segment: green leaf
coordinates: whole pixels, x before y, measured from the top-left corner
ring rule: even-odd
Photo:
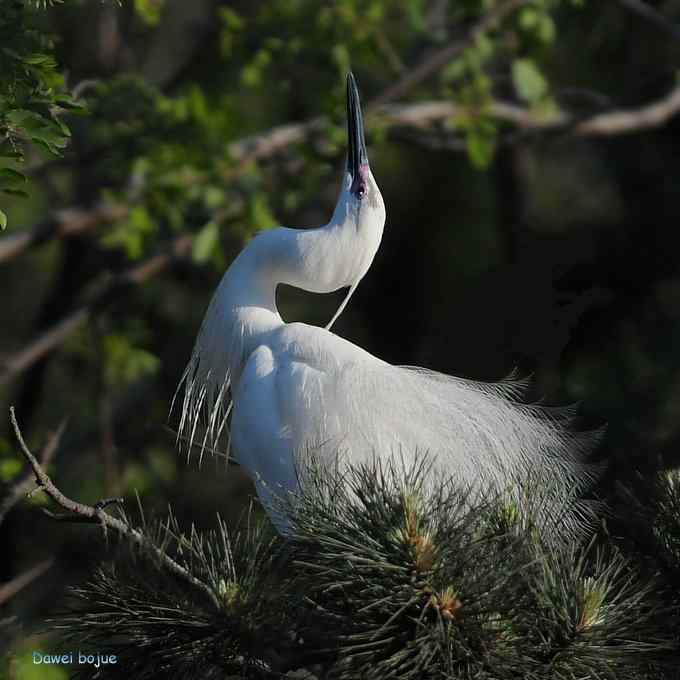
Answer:
[[[519,97],[528,103],[532,104],[537,102],[547,93],[548,87],[547,83],[545,79],[534,62],[525,58],[515,60],[512,66],[512,78],[515,89]]]
[[[271,55],[269,51],[264,49],[260,49],[249,63],[245,65],[241,71],[241,80],[247,87],[256,87],[261,84],[263,75],[265,70],[271,61]]]
[[[7,150],[8,151],[0,151],[0,158],[9,158],[20,161],[23,160],[23,156],[20,152]]]
[[[528,30],[534,29],[539,24],[540,16],[536,8],[528,6],[522,9],[519,15],[519,23],[522,28]]]
[[[5,213],[1,210],[0,211],[0,230],[5,230],[7,226],[7,217]]]
[[[163,0],[134,0],[134,5],[136,13],[141,17],[143,21],[149,25],[156,25],[160,19],[160,15],[163,4]]]
[[[538,36],[541,41],[547,44],[554,42],[556,31],[554,21],[550,15],[546,14],[541,19],[538,29]]]
[[[417,32],[423,32],[426,28],[424,0],[409,0],[406,4],[405,9],[411,29]]]
[[[494,157],[496,146],[496,137],[488,134],[482,130],[477,129],[473,129],[466,135],[466,148],[470,159],[474,166],[481,170],[487,169]]]
[[[79,101],[68,95],[57,95],[54,100],[59,106],[65,109],[68,109],[70,113],[76,114],[81,113],[85,113],[88,111],[87,107],[84,103]]]
[[[339,43],[334,45],[331,51],[334,61],[339,68],[340,72],[344,74],[349,69],[350,63],[350,55],[346,44]]]
[[[102,343],[105,360],[104,373],[106,384],[112,388],[118,388],[142,376],[155,373],[160,365],[159,359],[149,352],[133,345],[130,340],[122,334],[113,333],[104,337]]]
[[[258,193],[253,196],[250,206],[250,217],[253,227],[258,230],[270,228],[276,224],[276,219],[270,209],[265,196]]]
[[[20,189],[12,188],[3,188],[2,191],[6,194],[15,196],[23,198],[28,198],[29,194],[25,191]]]
[[[198,263],[204,263],[208,261],[213,253],[219,242],[219,229],[217,223],[210,221],[200,231],[195,238],[192,247],[192,259]]]
[[[15,185],[19,183],[23,183],[27,181],[26,176],[22,173],[13,169],[9,168],[0,168],[0,183],[7,183],[5,184]]]
[[[35,66],[41,66],[48,69],[52,69],[56,67],[57,64],[55,59],[51,55],[45,54],[36,53],[23,57],[23,62],[30,65]]]
[[[10,122],[16,126],[24,129],[30,133],[35,130],[51,125],[51,121],[37,113],[26,109],[14,109],[7,112],[6,117]]]
[[[17,458],[8,458],[0,461],[0,480],[7,482],[21,470],[22,466],[21,460]]]

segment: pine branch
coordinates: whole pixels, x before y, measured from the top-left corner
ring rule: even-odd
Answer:
[[[219,518],[215,532],[182,531],[171,513],[165,521],[138,528],[143,541],[126,539],[117,558],[74,592],[76,605],[52,621],[53,626],[80,645],[120,657],[121,663],[106,669],[108,677],[185,677],[222,678],[229,673],[246,678],[275,678],[295,669],[314,669],[315,676],[347,680],[371,677],[405,680],[453,677],[463,680],[598,680],[609,676],[622,680],[659,679],[677,664],[677,609],[662,603],[654,581],[644,581],[620,554],[573,542],[547,545],[541,528],[541,502],[517,503],[506,495],[463,488],[435,474],[426,456],[339,468],[312,455],[298,466],[301,493],[278,496],[278,509],[290,520],[285,543],[273,539],[249,522],[247,531],[233,538]],[[155,554],[160,551],[217,596],[217,606],[210,605],[199,589],[186,587],[187,579]],[[532,498],[544,498],[543,481],[536,478]],[[81,678],[101,677],[91,668],[80,670]]]
[[[32,469],[37,484],[55,503],[66,511],[66,515],[56,515],[58,519],[74,519],[82,522],[99,524],[104,530],[110,529],[131,542],[146,546],[148,542],[143,534],[125,522],[105,512],[105,507],[112,503],[112,498],[101,501],[92,506],[74,501],[63,494],[54,484],[41,465],[26,445],[19,427],[13,407],[9,410],[11,422],[22,453]],[[219,609],[219,603],[217,597],[213,590],[204,583],[193,576],[189,571],[174,560],[164,551],[155,546],[148,546],[154,555],[173,573],[185,580],[188,584],[200,591]]]
[[[302,497],[284,504],[291,518],[294,575],[292,588],[307,606],[309,618],[299,631],[302,638],[309,634],[338,657],[329,676],[346,680],[367,677],[412,679],[424,677],[489,678],[496,680],[567,680],[604,677],[641,678],[647,668],[657,664],[656,678],[677,649],[672,629],[678,613],[662,603],[654,582],[642,581],[628,562],[616,553],[608,555],[578,543],[547,545],[540,529],[544,513],[539,502],[518,505],[502,495],[470,493],[449,480],[431,482],[429,463],[421,457],[414,465],[398,462],[358,466],[338,477],[317,464],[305,469],[300,481],[306,486]],[[544,480],[536,479],[529,495],[542,499]]]
[[[277,652],[291,646],[284,627],[276,628],[280,618],[278,609],[270,610],[273,590],[269,585],[276,543],[270,534],[254,524],[249,516],[246,529],[232,536],[219,516],[216,530],[200,533],[192,526],[188,532],[182,532],[171,512],[165,520],[143,525],[139,529],[146,539],[145,545],[123,544],[112,562],[102,566],[90,581],[72,590],[73,603],[50,621],[52,627],[81,647],[119,657],[118,665],[107,668],[107,677],[133,677],[141,679],[161,677],[223,678],[229,674],[250,678],[282,677],[284,660]],[[219,606],[206,608],[205,598],[196,598],[196,591],[186,589],[185,583],[156,559],[149,546],[154,546],[172,557],[199,580],[209,584],[218,597]],[[82,678],[99,677],[96,670],[85,668],[76,675]],[[271,629],[277,630],[272,638]]]

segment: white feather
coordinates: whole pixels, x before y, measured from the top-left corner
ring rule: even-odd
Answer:
[[[284,323],[276,309],[275,292],[280,282],[316,292],[328,292],[348,285],[351,293],[368,269],[381,240],[385,214],[383,201],[372,175],[368,175],[368,193],[360,202],[350,191],[351,178],[346,177],[332,221],[324,227],[308,230],[278,228],[256,236],[233,262],[210,303],[190,361],[183,375],[184,393],[179,434],[193,442],[200,420],[205,428],[201,448],[213,447],[226,426],[233,398],[230,438],[235,457],[252,476],[261,500],[280,530],[285,530],[286,518],[280,516],[272,497],[280,491],[297,489],[296,459],[303,451],[315,450],[332,462],[340,451],[345,462],[358,463],[398,453],[404,457],[424,452],[433,459],[432,474],[452,476],[463,485],[482,490],[490,484],[525,505],[537,478],[545,492],[545,522],[554,518],[563,530],[577,529],[587,518],[587,508],[575,501],[593,479],[595,469],[584,462],[597,437],[593,434],[576,434],[569,428],[574,409],[556,409],[522,402],[528,383],[513,376],[494,384],[476,382],[415,367],[390,365],[328,330],[299,323]]]

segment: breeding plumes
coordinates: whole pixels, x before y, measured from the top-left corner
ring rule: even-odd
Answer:
[[[348,152],[346,170],[333,216],[327,225],[312,229],[274,228],[254,237],[231,264],[211,301],[182,381],[184,392],[179,432],[182,439],[203,448],[212,446],[227,432],[233,457],[252,477],[263,505],[282,531],[287,523],[276,508],[273,496],[298,489],[297,466],[301,457],[313,451],[318,460],[360,463],[397,454],[406,460],[420,453],[429,456],[433,479],[445,475],[470,488],[485,492],[490,486],[522,504],[528,496],[527,488],[542,490],[542,520],[568,531],[580,529],[587,517],[586,506],[575,501],[592,479],[592,469],[584,462],[596,436],[570,430],[571,409],[552,409],[522,402],[527,383],[512,376],[497,383],[481,383],[420,368],[390,365],[329,330],[370,266],[381,241],[386,214],[384,201],[368,163],[358,91],[351,72],[347,80]],[[326,328],[284,321],[277,310],[275,294],[280,283],[320,294],[349,287],[345,301]]]

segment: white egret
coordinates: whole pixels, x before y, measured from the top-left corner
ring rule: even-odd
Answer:
[[[314,448],[329,457],[341,450],[346,461],[356,463],[400,453],[402,457],[426,451],[434,462],[433,470],[470,485],[492,482],[501,489],[512,487],[516,495],[537,470],[555,483],[550,495],[557,514],[568,504],[571,509],[559,522],[579,524],[583,509],[570,501],[590,478],[589,467],[581,462],[592,436],[572,433],[568,425],[569,410],[523,404],[520,399],[525,383],[508,378],[498,383],[482,383],[417,368],[391,365],[328,330],[367,271],[381,242],[386,214],[383,198],[368,163],[358,91],[351,72],[347,78],[348,159],[335,209],[329,224],[313,229],[273,228],[254,237],[228,268],[210,304],[183,377],[184,395],[179,433],[191,443],[195,440],[198,423],[204,423],[203,445],[215,443],[226,428],[233,402],[229,431],[232,454],[253,479],[261,501],[279,527],[286,523],[272,509],[272,494],[297,488],[296,455]],[[349,286],[349,293],[327,328],[283,321],[276,307],[276,288],[283,283],[311,292],[327,293]]]

